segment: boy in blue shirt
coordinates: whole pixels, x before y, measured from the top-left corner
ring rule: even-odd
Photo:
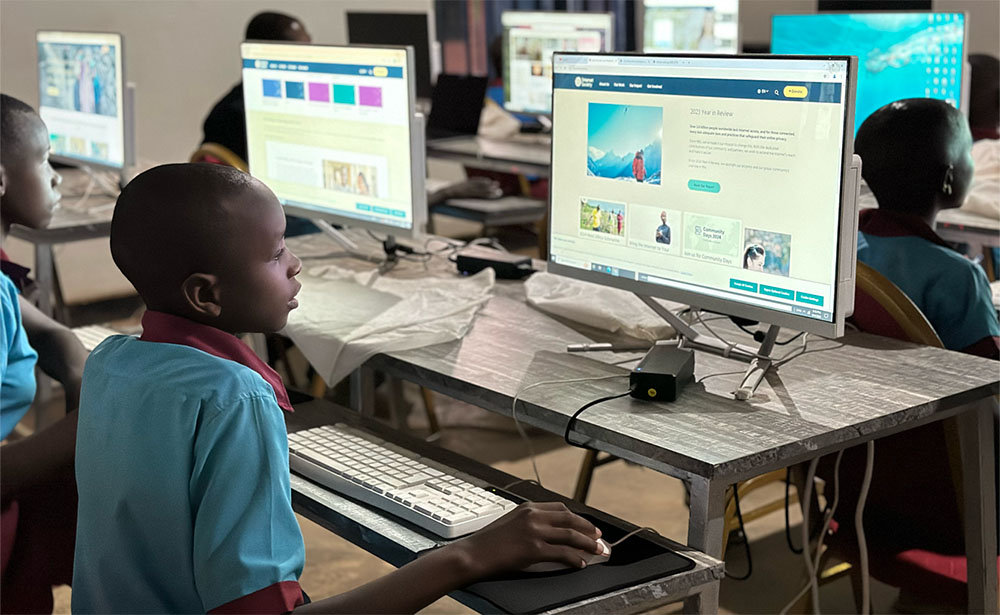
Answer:
[[[868,117],[857,132],[855,150],[863,160],[863,175],[878,201],[878,208],[861,211],[859,225],[858,259],[874,268],[899,287],[922,311],[938,334],[946,348],[996,359],[1000,348],[1000,326],[985,273],[980,266],[952,249],[933,229],[939,210],[961,207],[969,188],[973,172],[970,129],[962,113],[943,101],[932,99],[907,99],[888,104]]]
[[[148,305],[142,338],[111,337],[94,350],[86,366],[78,432],[76,466],[80,505],[72,595],[74,612],[414,612],[451,591],[485,577],[542,561],[558,561],[582,567],[582,552],[598,552],[598,530],[560,504],[526,504],[477,534],[432,552],[382,578],[344,594],[305,605],[298,582],[304,563],[304,546],[290,503],[287,439],[281,410],[292,410],[279,377],[233,335],[238,332],[272,332],[281,329],[295,306],[301,262],[284,245],[285,218],[277,199],[262,183],[232,168],[217,165],[179,164],[159,166],[138,176],[121,193],[112,222],[111,247],[114,260]]]
[[[33,402],[36,390],[35,364],[64,386],[68,416],[45,429],[0,447],[0,575],[0,612],[51,612],[53,605],[51,587],[71,581],[73,533],[75,529],[75,489],[72,464],[78,400],[86,351],[70,330],[49,318],[21,295],[19,283],[24,281],[28,270],[10,262],[0,249],[0,305],[2,316],[0,331],[0,440],[6,440]],[[5,238],[12,224],[38,229],[46,227],[61,196],[56,189],[61,179],[48,162],[49,138],[45,124],[28,104],[0,93],[0,235]]]

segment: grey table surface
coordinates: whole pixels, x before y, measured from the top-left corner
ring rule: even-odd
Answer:
[[[468,136],[429,141],[427,145],[427,157],[451,159],[471,167],[516,174],[548,176],[550,172],[551,152],[550,145],[512,140],[489,139],[475,136]]]
[[[298,475],[292,474],[293,505],[298,512],[394,565],[401,566],[417,558],[418,554],[449,542],[379,511],[339,495]],[[705,592],[709,594],[704,606],[714,605],[723,571],[723,562],[659,536],[656,541],[695,561],[691,570],[565,605],[548,612],[555,613],[628,613],[641,612]],[[320,399],[296,404],[296,413],[286,415],[289,431],[338,422],[348,423],[375,433],[383,438],[495,485],[507,485],[516,481],[514,477],[451,452],[405,436],[375,421]],[[635,529],[632,525],[566,499],[528,483],[511,486],[511,492],[527,499],[538,501],[565,501],[572,509],[609,521],[626,530]],[[495,606],[468,592],[458,591],[451,597],[480,612],[496,612]]]

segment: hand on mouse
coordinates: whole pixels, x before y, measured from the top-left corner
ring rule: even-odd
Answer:
[[[600,530],[581,517],[573,513],[562,503],[525,503],[471,536],[452,545],[465,551],[466,559],[477,578],[485,578],[499,573],[523,569],[540,562],[559,562],[574,568],[582,568],[586,565],[583,558],[590,553],[602,554],[603,550],[597,541],[601,534]]]

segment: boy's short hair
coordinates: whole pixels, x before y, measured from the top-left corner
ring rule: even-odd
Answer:
[[[265,11],[257,14],[251,19],[247,26],[245,36],[245,40],[278,41],[290,40],[289,31],[297,24],[301,27],[301,21],[292,16],[278,12]]]
[[[0,94],[0,141],[1,145],[0,152],[5,151],[16,152],[23,144],[28,133],[26,129],[28,125],[23,119],[37,114],[31,106],[16,98],[5,94]]]
[[[223,202],[240,196],[256,180],[239,170],[224,165],[201,163],[178,163],[158,166],[141,173],[125,186],[116,203],[110,231],[110,247],[114,262],[147,303],[162,299],[165,294],[180,288],[180,284],[192,273],[208,271],[217,259],[230,234]]]

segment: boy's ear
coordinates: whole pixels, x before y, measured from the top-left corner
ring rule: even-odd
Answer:
[[[195,273],[187,277],[182,284],[182,292],[185,303],[197,314],[210,317],[218,317],[221,313],[221,307],[217,277],[211,274]]]

